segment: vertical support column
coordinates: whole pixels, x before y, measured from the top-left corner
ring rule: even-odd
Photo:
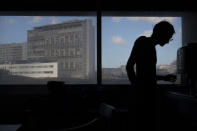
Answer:
[[[102,32],[101,27],[101,11],[97,11],[97,85],[101,85],[102,81],[102,61],[101,54],[102,56],[101,51],[102,48],[101,47],[101,38],[102,40],[101,34],[101,30]]]

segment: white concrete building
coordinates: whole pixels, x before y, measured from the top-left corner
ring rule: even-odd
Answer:
[[[90,19],[83,20],[77,20],[65,21],[61,23],[55,24],[46,25],[38,27],[36,27],[32,30],[28,30],[27,39],[27,60],[48,60],[57,61],[59,66],[59,72],[62,72],[58,77],[65,78],[78,78],[85,79],[92,78],[95,68],[95,49],[94,32],[94,28]]]
[[[18,43],[2,44],[0,46],[0,62],[14,61],[19,60],[26,60],[27,55],[26,48],[27,43],[25,42],[23,43]]]
[[[10,63],[6,64],[0,64],[0,69],[2,69],[8,71],[10,75],[14,75],[30,77],[37,78],[57,78],[58,76],[58,67],[57,62],[49,62],[47,63],[32,63],[14,64]]]

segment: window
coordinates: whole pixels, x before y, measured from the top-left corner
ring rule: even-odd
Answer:
[[[72,15],[64,16],[50,16],[46,15],[38,16],[0,16],[0,54],[6,54],[0,56],[0,71],[6,71],[12,73],[7,73],[4,77],[0,77],[0,84],[12,84],[19,83],[18,80],[22,84],[35,84],[33,81],[36,80],[36,84],[44,84],[49,80],[55,79],[53,80],[59,80],[64,81],[68,84],[96,84],[96,57],[95,57],[97,34],[97,22],[95,13],[88,13],[87,16]],[[75,63],[81,63],[79,68],[84,70],[75,71]],[[42,66],[42,68],[38,68],[38,64],[40,66],[43,64],[51,67],[50,69]],[[37,75],[29,72],[34,72],[37,71],[44,72]],[[78,56],[77,58],[75,54],[75,50],[78,50]],[[81,37],[80,38],[76,32],[81,32]],[[59,63],[71,64],[72,65],[63,65]],[[79,50],[78,44],[82,45]],[[14,65],[21,68],[14,68]],[[10,51],[3,52],[6,50],[12,50]],[[29,68],[25,68],[27,64]],[[43,74],[47,72],[47,76]],[[71,55],[68,55],[70,51]],[[7,68],[12,66],[13,68]],[[68,66],[70,68],[68,71]],[[15,76],[17,73],[17,77]]]
[[[13,84],[18,83],[17,77],[21,79],[21,84],[31,84],[31,80],[38,80],[37,84],[43,84],[47,82],[50,77],[50,72],[45,79],[40,72],[39,76],[28,74],[24,76],[25,72],[32,72],[34,71],[47,72],[50,70],[40,69],[36,68],[38,64],[48,64],[53,72],[53,79],[55,75],[55,80],[63,80],[68,84],[96,84],[100,78],[102,80],[101,84],[129,84],[125,68],[125,66],[132,49],[134,41],[141,35],[150,36],[151,32],[155,23],[164,19],[169,21],[174,25],[176,33],[173,37],[173,41],[168,45],[161,47],[157,46],[157,73],[163,75],[170,73],[176,73],[176,64],[177,50],[182,44],[182,20],[181,15],[173,15],[173,13],[165,13],[157,12],[152,15],[145,13],[131,13],[131,15],[120,15],[116,16],[103,13],[103,16],[96,16],[96,13],[89,13],[92,15],[82,16],[73,15],[55,16],[44,15],[40,16],[13,16],[0,16],[0,71],[7,73],[6,77],[0,77],[0,83],[5,84]],[[97,45],[97,26],[99,27],[97,23],[97,17],[101,18],[102,27],[98,32],[102,36]],[[27,68],[23,68],[21,64],[30,64]],[[19,72],[16,77],[12,76],[14,72]],[[101,64],[103,65],[98,64],[97,58],[101,59]],[[159,81],[159,84],[168,84],[163,81]],[[98,45],[103,48],[97,50]],[[101,70],[97,70],[97,64],[99,69],[101,65]],[[14,78],[10,81],[9,77]],[[15,68],[16,65],[21,68]],[[29,81],[25,81],[26,77]],[[97,74],[102,73],[101,76]]]
[[[176,63],[177,51],[182,45],[182,33],[181,35],[182,27],[182,20],[180,16],[170,16],[156,15],[150,16],[150,14],[146,16],[141,16],[144,15],[139,13],[138,12],[139,16],[117,16],[103,15],[102,20],[102,80],[103,84],[129,84],[129,82],[125,68],[126,64],[131,52],[134,43],[136,39],[140,36],[151,36],[153,27],[156,23],[162,20],[166,20],[173,24],[176,32],[173,37],[173,41],[163,47],[156,46],[157,54],[157,74],[162,75],[169,74],[176,74]],[[171,83],[163,81],[158,81],[158,84],[171,84]]]

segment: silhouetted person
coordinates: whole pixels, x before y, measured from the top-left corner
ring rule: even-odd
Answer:
[[[156,88],[156,84],[157,80],[175,81],[176,77],[172,75],[160,76],[156,76],[156,67],[157,59],[155,46],[159,44],[161,46],[163,46],[171,41],[173,39],[171,39],[174,33],[175,33],[174,28],[169,22],[165,21],[162,21],[160,22],[154,26],[153,31],[151,37],[140,36],[135,42],[131,53],[127,63],[126,68],[128,76],[129,79],[134,88],[134,94],[133,98],[135,99],[136,113],[136,121],[134,121],[138,124],[136,126],[137,130],[141,130],[141,126],[142,127],[148,130],[155,130],[155,116],[156,118],[155,112],[156,114],[155,105],[157,92]],[[136,66],[136,72],[134,69]],[[130,107],[133,108],[135,107]]]

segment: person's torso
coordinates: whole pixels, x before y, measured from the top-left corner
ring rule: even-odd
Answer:
[[[152,84],[156,84],[156,67],[157,59],[155,47],[153,43],[150,38],[148,38],[143,36],[139,38],[138,42],[135,43],[136,48],[135,49],[137,50],[135,56],[136,54],[135,60],[136,58],[136,76],[138,81],[140,81],[140,83]]]

